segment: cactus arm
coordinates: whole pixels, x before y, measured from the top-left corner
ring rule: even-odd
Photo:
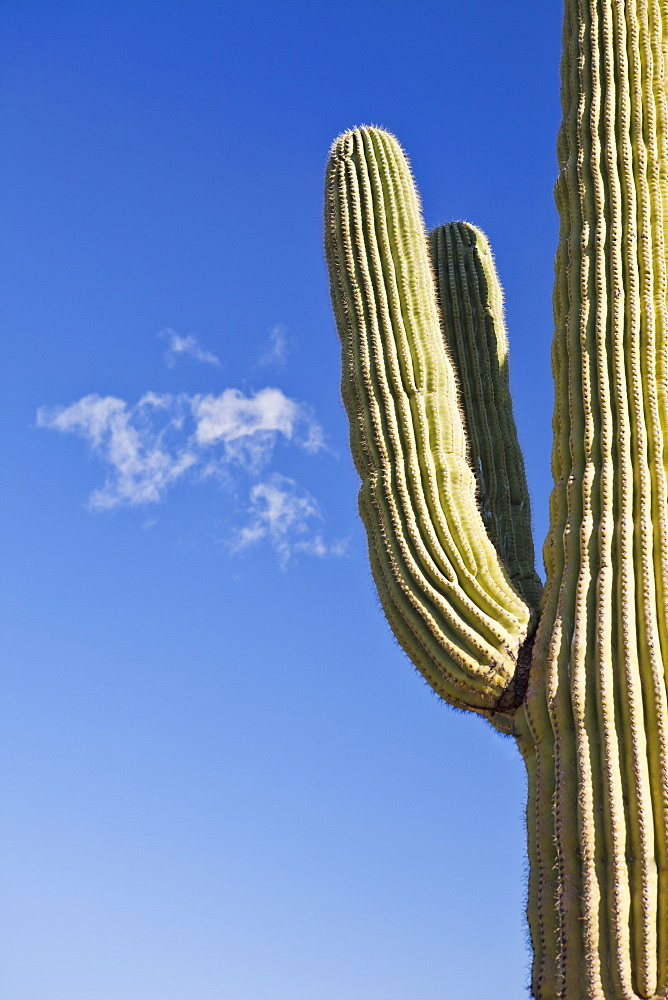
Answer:
[[[665,672],[668,658],[666,446],[668,442],[666,283],[666,86],[663,51],[668,20],[665,2],[567,1],[564,35],[563,94],[564,119],[559,141],[560,175],[556,191],[562,222],[555,294],[556,333],[553,352],[556,393],[552,524],[546,545],[547,582],[527,709],[542,775],[554,768],[554,839],[557,855],[556,911],[559,963],[535,971],[535,995],[552,996],[553,980],[566,996],[608,997],[665,996],[668,985],[667,921],[668,713]],[[548,874],[537,872],[537,884],[547,885]]]
[[[345,134],[335,144],[327,171],[326,242],[334,305],[343,351],[343,396],[350,418],[353,455],[362,480],[360,510],[367,529],[373,571],[386,613],[402,646],[438,693],[455,705],[491,716],[515,674],[518,653],[530,626],[530,610],[514,589],[488,537],[477,506],[475,479],[467,461],[467,447],[454,374],[442,341],[435,293],[418,200],[407,163],[396,139],[378,129],[363,128]]]
[[[469,460],[477,480],[479,504],[486,529],[514,585],[536,616],[542,586],[535,569],[529,498],[522,455],[513,416],[508,375],[508,343],[505,329],[502,292],[487,239],[479,229],[466,223],[456,222],[436,228],[430,235],[429,242],[446,347],[457,373],[463,414],[469,446]]]

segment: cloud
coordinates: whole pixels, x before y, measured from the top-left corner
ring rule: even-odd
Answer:
[[[42,408],[37,413],[37,426],[77,434],[87,440],[94,451],[109,468],[104,485],[93,492],[89,499],[91,509],[108,509],[121,505],[137,505],[159,502],[169,487],[197,462],[198,457],[186,443],[170,449],[165,442],[170,430],[179,428],[180,418],[168,420],[163,427],[156,427],[150,416],[150,410],[178,411],[179,399],[148,393],[132,409],[121,399],[90,394],[68,407]]]
[[[310,453],[314,453],[324,447],[324,434],[308,407],[288,398],[279,388],[265,388],[248,397],[236,389],[227,389],[219,395],[196,396],[192,398],[192,410],[196,423],[196,438],[199,445],[206,446],[222,443],[227,459],[257,472],[268,461],[280,435],[288,442],[293,441]]]
[[[171,368],[175,366],[177,358],[182,355],[190,357],[199,362],[219,367],[222,363],[215,355],[203,349],[199,344],[196,337],[192,335],[182,337],[171,328],[167,328],[159,333],[158,336],[168,341],[168,348],[164,356],[166,365]]]
[[[263,367],[280,367],[284,365],[286,361],[288,352],[287,327],[283,324],[279,323],[273,326],[270,331],[268,337],[268,347],[258,360],[258,366]]]
[[[322,516],[316,500],[305,490],[300,489],[292,479],[275,474],[268,479],[253,486],[250,495],[250,522],[238,531],[232,542],[232,549],[239,551],[264,541],[269,542],[277,553],[282,566],[286,566],[294,554],[301,553],[322,557],[329,555],[341,555],[346,549],[345,543],[338,542],[333,545],[326,544],[320,534],[310,535],[310,523],[313,519],[322,520]]]
[[[247,398],[238,389],[227,389],[217,396],[194,397],[192,407],[197,423],[196,437],[201,444],[210,444],[217,441],[227,442],[258,433],[269,432],[279,432],[290,439],[300,413],[300,405],[285,396],[280,389],[266,388]]]
[[[320,533],[312,531],[312,524],[323,520],[316,500],[292,480],[275,472],[253,483],[272,459],[279,439],[313,454],[324,447],[324,434],[307,406],[286,396],[280,389],[268,387],[248,396],[233,387],[217,395],[176,395],[147,392],[132,406],[118,397],[89,394],[69,406],[41,407],[37,414],[37,426],[83,437],[105,468],[105,481],[89,496],[89,507],[94,510],[107,510],[121,506],[145,506],[163,501],[171,487],[188,475],[196,475],[200,482],[213,479],[238,496],[242,483],[240,477],[251,478],[246,525],[234,532],[229,548],[239,552],[261,542],[272,546],[284,567],[297,552],[314,556],[339,555],[345,550],[342,543],[327,544]]]

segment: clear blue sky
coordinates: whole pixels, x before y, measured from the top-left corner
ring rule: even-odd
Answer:
[[[338,3],[108,0],[93,3],[5,1],[3,49],[3,530],[4,536],[3,997],[10,1000],[438,1000],[482,995],[515,1000],[525,989],[523,772],[516,750],[478,719],[448,711],[425,686],[388,633],[370,579],[339,390],[338,343],[330,311],[322,247],[322,182],[328,147],[336,134],[357,123],[379,123],[397,134],[411,158],[429,226],[458,217],[481,225],[492,241],[506,294],[515,407],[528,467],[538,547],[545,535],[550,478],[552,271],[558,224],[553,202],[561,4],[497,0],[343,0]]]

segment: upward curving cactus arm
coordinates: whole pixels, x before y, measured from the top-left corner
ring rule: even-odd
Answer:
[[[398,639],[435,690],[452,704],[485,714],[504,729],[509,723],[496,715],[515,676],[519,653],[532,625],[532,612],[514,587],[486,531],[476,500],[476,481],[467,459],[467,446],[454,372],[442,339],[437,301],[418,199],[406,160],[395,138],[379,129],[363,128],[342,135],[333,148],[327,175],[326,242],[335,311],[343,348],[343,396],[350,416],[352,450],[362,481],[360,509],[367,528],[373,570],[385,610]]]
[[[478,485],[478,503],[485,527],[514,585],[535,615],[543,586],[536,572],[529,497],[522,454],[513,415],[508,368],[508,342],[505,328],[502,291],[487,238],[479,229],[467,223],[455,222],[436,228],[428,237],[446,348],[457,373],[461,405],[469,448],[469,459]]]

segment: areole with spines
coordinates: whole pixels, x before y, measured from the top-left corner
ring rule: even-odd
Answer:
[[[441,227],[426,241],[409,168],[396,140],[383,130],[362,127],[342,136],[334,146],[327,174],[327,249],[335,311],[343,348],[343,391],[351,422],[351,443],[362,482],[359,505],[368,531],[372,567],[386,613],[402,646],[438,693],[456,706],[469,708],[516,737],[527,766],[530,879],[527,911],[534,953],[532,988],[538,1000],[627,1000],[668,997],[668,292],[665,235],[668,219],[667,0],[566,0],[557,199],[561,220],[555,287],[553,492],[550,529],[544,551],[547,579],[539,607],[524,472],[509,402],[501,296],[486,238],[463,222]]]

